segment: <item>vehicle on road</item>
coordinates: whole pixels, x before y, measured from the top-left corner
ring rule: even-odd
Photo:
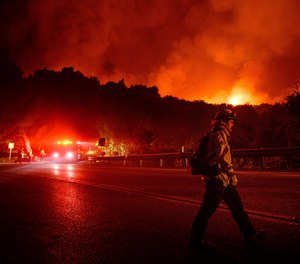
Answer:
[[[45,148],[45,156],[44,160],[46,161],[53,162],[76,162],[81,160],[82,158],[82,152],[81,147],[79,142],[74,142],[70,140],[61,140],[63,141],[58,141],[54,143],[50,144],[48,144]]]

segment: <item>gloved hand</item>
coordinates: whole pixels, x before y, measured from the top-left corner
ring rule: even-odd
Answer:
[[[232,176],[230,178],[230,184],[234,186],[236,186],[238,182],[237,177],[236,175]]]
[[[235,171],[234,171],[233,167],[231,167],[227,170],[227,174],[229,178],[230,182],[230,184],[236,186],[238,182]]]
[[[229,167],[227,170],[227,175],[230,177],[237,175],[236,174],[233,168],[234,167]]]

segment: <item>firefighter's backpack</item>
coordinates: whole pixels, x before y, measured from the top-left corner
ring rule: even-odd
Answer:
[[[212,132],[210,132],[202,138],[199,145],[197,149],[192,155],[190,159],[190,163],[191,171],[192,175],[201,175],[216,176],[220,173],[218,164],[214,165],[208,164],[208,162],[205,162],[204,159],[207,155],[209,138]]]

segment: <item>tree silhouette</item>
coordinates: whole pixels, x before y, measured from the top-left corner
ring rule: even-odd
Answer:
[[[118,82],[110,82],[103,84],[95,77],[88,77],[71,67],[66,67],[58,71],[50,70],[46,68],[35,71],[28,76],[24,77],[22,71],[9,56],[7,50],[2,50],[0,54],[0,83],[1,87],[0,108],[1,113],[0,120],[1,129],[0,136],[2,151],[7,149],[7,142],[10,138],[21,145],[24,137],[28,137],[33,145],[37,145],[46,140],[51,140],[63,135],[70,135],[78,139],[88,139],[95,140],[100,137],[105,137],[108,144],[113,145],[126,146],[131,153],[140,153],[180,151],[183,145],[186,151],[192,151],[197,147],[199,139],[203,137],[211,128],[211,120],[216,112],[222,108],[232,107],[238,113],[238,121],[232,135],[235,148],[278,147],[299,145],[300,107],[299,82],[293,94],[288,96],[284,104],[254,106],[248,105],[234,107],[225,104],[213,105],[200,100],[191,102],[171,96],[160,97],[158,88],[138,84],[127,87],[123,79]],[[288,113],[293,117],[289,120]]]
[[[289,124],[289,145],[300,145],[300,93],[299,89],[300,83],[300,81],[298,81],[294,84],[290,86],[294,88],[295,88],[293,94],[289,95],[285,98],[285,102],[284,105],[290,115]]]

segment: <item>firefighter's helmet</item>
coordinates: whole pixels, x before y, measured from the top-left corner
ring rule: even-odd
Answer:
[[[221,109],[223,110],[219,110],[216,114],[214,118],[217,121],[221,120],[225,121],[232,120],[237,120],[237,116],[235,112],[234,112],[230,109]]]

